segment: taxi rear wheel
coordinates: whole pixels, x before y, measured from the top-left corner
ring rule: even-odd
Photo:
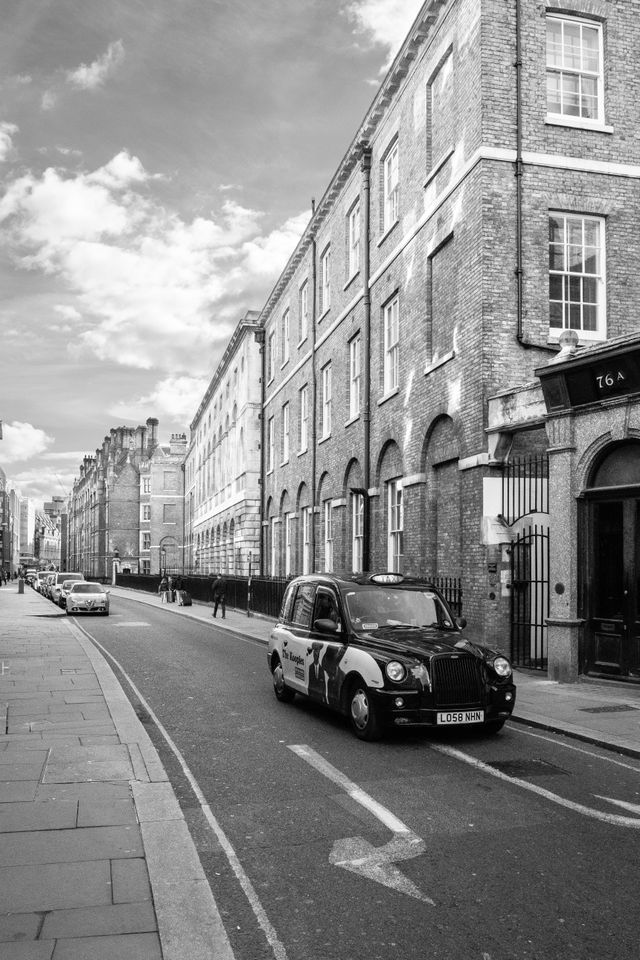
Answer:
[[[273,685],[276,698],[281,702],[285,703],[289,703],[293,701],[295,693],[285,685],[284,678],[284,674],[281,662],[278,658],[275,662],[272,673]]]
[[[369,689],[363,681],[358,679],[351,686],[349,694],[349,717],[353,731],[358,738],[367,741],[379,740],[382,735],[382,728],[377,707]]]

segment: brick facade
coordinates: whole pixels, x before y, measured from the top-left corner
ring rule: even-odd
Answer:
[[[546,6],[536,3],[426,2],[261,315],[267,345],[275,343],[277,362],[267,363],[264,406],[265,444],[269,445],[269,421],[273,421],[273,462],[264,479],[263,565],[272,574],[303,569],[302,509],[310,508],[313,567],[351,568],[353,491],[367,489],[369,568],[389,567],[392,518],[389,498],[395,481],[401,481],[403,522],[401,569],[406,573],[461,577],[470,634],[508,648],[510,598],[503,574],[509,566],[486,494],[500,477],[503,458],[490,455],[487,431],[488,398],[535,381],[535,370],[556,354],[560,330],[549,327],[549,221],[551,211],[604,218],[606,277],[606,322],[590,340],[629,333],[640,292],[633,218],[640,196],[637,77],[629,74],[627,56],[640,37],[637,5],[577,0],[562,12],[602,27],[604,112],[599,124],[549,116],[546,97]],[[360,413],[350,415],[350,341],[361,336]],[[360,202],[359,272],[349,277],[349,212]],[[306,386],[309,400],[308,444],[300,451],[300,390]],[[312,290],[307,337],[299,342],[301,286]],[[518,441],[519,452],[540,450],[540,421],[537,433],[525,431]],[[326,431],[328,366],[331,370],[330,433]],[[322,260],[330,249],[330,304]],[[326,546],[326,502],[331,501],[331,543]],[[281,431],[288,406],[289,450]],[[282,344],[287,313],[290,336],[289,351]],[[388,160],[397,149],[397,180]],[[397,335],[390,319],[397,298]],[[285,525],[293,536],[287,553]]]

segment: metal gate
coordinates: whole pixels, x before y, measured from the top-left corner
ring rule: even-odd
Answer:
[[[549,534],[547,526],[533,525],[527,528],[512,542],[511,563],[511,657],[514,665],[541,670],[547,670],[547,631],[546,620],[549,615]]]

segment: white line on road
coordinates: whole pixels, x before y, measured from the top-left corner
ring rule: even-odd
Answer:
[[[509,724],[509,732],[520,734],[539,739],[557,746],[583,754],[592,758],[605,761],[632,771],[638,773],[640,772],[638,767],[603,753],[599,753],[565,742],[562,738],[563,734],[558,734],[556,738],[545,735],[539,734],[515,724]]]
[[[201,789],[179,749],[146,700],[121,665],[92,635],[78,625],[85,634],[118,669],[150,716],[176,758],[198,801],[205,817],[222,848],[234,873],[248,900],[252,910],[277,960],[287,960],[286,951],[269,919],[249,878],[245,872],[234,849],[211,810]]]
[[[387,809],[380,804],[360,788],[314,750],[306,745],[289,745],[289,749],[298,755],[325,776],[343,789],[358,803],[366,808],[392,832],[398,834],[412,834],[413,832]]]
[[[463,762],[479,770],[505,782],[519,786],[565,808],[586,816],[612,825],[635,829],[640,829],[640,818],[630,818],[597,810],[562,797],[546,789],[522,779],[510,776],[484,762],[453,748],[440,745],[432,744],[430,749]]]

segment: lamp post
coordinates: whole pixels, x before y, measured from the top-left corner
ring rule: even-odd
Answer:
[[[161,549],[161,575],[166,577],[166,550],[163,546]]]

